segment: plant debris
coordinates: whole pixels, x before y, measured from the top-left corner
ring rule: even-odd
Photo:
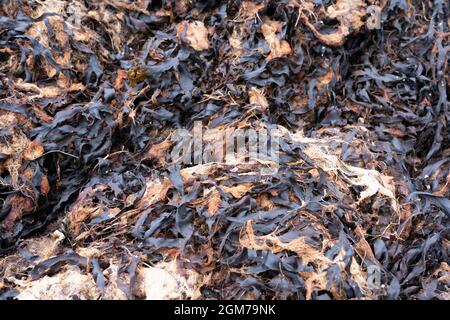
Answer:
[[[450,8],[448,1],[286,0],[230,0],[226,1],[140,0],[61,1],[57,0],[6,0],[0,2],[0,299],[449,299],[450,138],[449,113]],[[278,142],[278,151],[263,159],[250,150],[257,143],[250,134],[241,139],[250,151],[222,147],[229,132],[266,132],[268,142]],[[187,145],[203,153],[183,154]],[[189,140],[203,132],[201,144]]]

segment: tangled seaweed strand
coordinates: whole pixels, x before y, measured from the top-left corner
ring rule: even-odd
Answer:
[[[272,1],[156,1],[0,0],[0,229],[0,299],[20,295],[24,284],[15,275],[25,273],[30,284],[53,274],[72,274],[74,264],[84,276],[94,278],[100,298],[114,297],[112,285],[127,298],[146,298],[140,283],[151,265],[168,262],[176,271],[197,273],[195,299],[449,299],[449,198],[450,156],[449,97],[450,10],[448,1],[389,0],[375,1],[352,0],[322,1],[294,0]],[[223,132],[227,129],[267,129],[280,140],[278,171],[266,176],[260,170],[274,164],[262,161],[244,161],[173,165],[170,156],[177,144],[172,138],[176,129],[192,130],[199,120],[205,129]],[[48,253],[33,251],[31,242],[51,234],[53,241]],[[381,8],[379,28],[369,26],[369,6]]]

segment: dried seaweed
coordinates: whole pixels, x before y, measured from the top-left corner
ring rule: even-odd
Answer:
[[[449,299],[450,136],[449,125],[449,3],[439,0],[420,1],[304,0],[153,1],[4,0],[0,6],[0,298],[177,299]],[[251,154],[238,154],[223,161],[200,161],[212,158],[223,148],[214,139],[230,130],[265,130],[280,143],[276,159],[253,159]],[[193,154],[191,163],[177,162],[172,158],[190,136],[195,136],[198,126],[207,132],[203,138],[203,154]],[[158,294],[148,285],[156,279],[172,291]],[[50,290],[58,282],[62,290]]]

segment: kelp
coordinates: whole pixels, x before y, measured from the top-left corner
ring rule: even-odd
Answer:
[[[211,299],[448,299],[450,136],[449,125],[449,4],[439,0],[420,1],[300,0],[156,1],[4,0],[0,6],[0,299],[64,298],[64,290],[49,290],[57,283],[84,299],[186,298]],[[236,157],[222,161],[174,163],[173,155],[181,146],[178,128],[194,136],[198,121],[206,132],[223,135],[228,129],[266,130],[279,141],[278,161]],[[203,136],[204,150],[217,151],[213,134]],[[151,289],[154,282],[173,291],[157,294]],[[379,18],[379,27],[367,23]]]

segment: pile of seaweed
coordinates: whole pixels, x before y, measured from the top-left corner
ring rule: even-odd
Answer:
[[[449,2],[442,0],[230,0],[226,1],[166,0],[97,0],[2,0],[0,10],[0,298],[39,299],[156,299],[450,299],[449,235],[450,195],[449,67],[450,33]],[[179,128],[192,132],[199,121],[205,130],[267,129],[281,141],[277,163],[252,159],[219,162],[175,163],[170,155],[178,143],[173,137]],[[215,144],[204,137],[205,147]]]

